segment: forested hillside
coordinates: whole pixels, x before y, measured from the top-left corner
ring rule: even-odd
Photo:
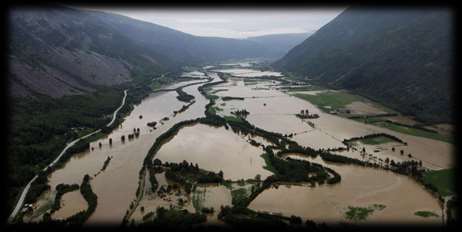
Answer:
[[[452,110],[452,59],[453,53],[452,20],[450,11],[442,9],[401,10],[393,9],[384,9],[378,10],[363,8],[349,8],[319,30],[302,43],[294,48],[283,58],[273,64],[276,68],[293,73],[300,77],[337,88],[345,88],[383,103],[404,113],[414,115],[421,120],[429,122],[451,122]]]

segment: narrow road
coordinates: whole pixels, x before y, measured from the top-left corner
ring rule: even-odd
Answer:
[[[124,106],[126,100],[127,94],[127,90],[124,90],[124,97],[123,97],[121,105],[114,111],[112,120],[106,125],[108,127],[112,125],[115,121],[118,111]]]
[[[8,222],[12,222],[23,205],[24,203],[25,198],[33,182],[38,178],[38,174],[37,173],[28,183],[23,190],[17,203],[13,211],[10,215],[8,219]],[[56,159],[43,169],[42,171],[45,171],[55,165],[66,152],[69,148],[73,146],[78,142],[83,139],[87,138],[101,131],[101,129],[99,129],[86,135],[80,137],[74,140],[69,143],[67,143],[66,147],[63,149]],[[114,122],[116,118],[118,111],[124,106],[127,95],[127,90],[124,90],[124,97],[123,97],[121,105],[114,111],[112,121],[106,125],[107,127],[111,126]]]
[[[446,212],[447,212],[447,204],[449,200],[451,200],[452,197],[453,199],[453,195],[449,195],[451,196],[447,196],[443,197],[443,201],[442,214],[442,221],[443,225],[447,225],[448,220]]]

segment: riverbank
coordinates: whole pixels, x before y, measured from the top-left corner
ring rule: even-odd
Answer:
[[[9,178],[7,208],[11,213],[18,200],[25,185],[46,167],[53,162],[67,144],[78,138],[104,127],[110,120],[109,115],[120,105],[123,94],[122,89],[113,88],[115,89],[103,89],[99,92],[80,96],[69,96],[58,99],[43,98],[33,99],[24,99],[16,101],[12,106],[11,118],[9,123],[11,132],[8,142],[8,180]]]
[[[45,176],[53,171],[52,167],[63,166],[66,162],[73,154],[89,148],[90,143],[108,134],[120,124],[125,116],[133,109],[133,105],[137,104],[152,91],[145,85],[145,81],[134,81],[131,85],[120,86],[128,89],[123,90],[123,97],[116,99],[118,88],[103,90],[100,92],[83,96],[67,97],[53,101],[36,104],[44,108],[43,104],[58,104],[64,106],[41,113],[39,112],[34,112],[38,118],[45,118],[39,123],[47,125],[47,128],[53,128],[57,127],[64,130],[70,122],[79,123],[90,122],[82,127],[73,127],[69,130],[63,133],[69,141],[73,137],[79,138],[65,144],[65,141],[48,144],[47,148],[53,145],[54,149],[43,151],[45,153],[41,156],[50,156],[50,159],[45,159],[38,163],[33,163],[34,167],[44,166],[44,168],[32,170],[34,175],[30,177],[32,179],[22,186],[20,181],[15,181],[18,187],[9,188],[9,194],[19,197],[10,197],[9,200],[12,210],[12,214],[10,220],[18,213],[23,203],[31,203],[44,191],[49,188],[45,180],[39,183],[35,183],[41,172],[45,172]],[[117,102],[118,107],[115,111],[113,107],[109,119],[109,112],[102,110],[109,108]],[[23,114],[14,114],[15,122],[22,118]],[[30,175],[27,172],[20,176],[22,179],[26,179]],[[61,152],[55,151],[62,144],[65,148]],[[59,120],[51,121],[55,116],[59,116]],[[32,102],[21,107],[31,107]],[[58,157],[51,157],[51,155],[59,153]],[[18,165],[23,169],[28,165]],[[60,134],[49,137],[58,138]],[[18,150],[14,150],[14,146],[10,147],[13,151],[18,152]],[[72,113],[65,113],[70,110]],[[20,128],[27,128],[27,125]],[[42,132],[51,133],[45,130]],[[29,135],[35,138],[34,134]],[[109,104],[109,100],[114,103]],[[13,204],[16,206],[13,210]],[[13,179],[18,179],[13,176]]]
[[[382,150],[397,146],[406,149],[410,138],[373,127],[374,131],[349,130],[351,128],[332,129],[332,123],[341,122],[355,128],[365,129],[363,124],[324,113],[301,99],[291,97],[266,85],[277,86],[277,78],[267,78],[258,83],[247,85],[241,80],[225,74],[207,73],[210,77],[207,82],[193,83],[184,80],[183,86],[175,85],[152,94],[133,109],[123,122],[106,137],[90,144],[92,150],[79,152],[64,166],[48,177],[52,189],[63,183],[69,185],[80,181],[83,174],[93,175],[92,186],[99,200],[94,212],[84,224],[123,222],[126,225],[159,223],[157,206],[179,208],[207,220],[207,222],[227,224],[260,223],[263,218],[278,212],[279,205],[263,209],[268,212],[254,212],[248,208],[255,201],[257,205],[273,200],[273,195],[282,192],[274,190],[277,186],[301,186],[295,192],[321,193],[313,205],[342,219],[345,212],[337,207],[332,208],[329,203],[321,206],[316,206],[320,202],[329,201],[354,210],[346,214],[363,213],[370,209],[365,203],[380,204],[384,206],[369,218],[375,222],[398,215],[408,220],[434,221],[418,215],[429,215],[429,212],[439,218],[438,200],[415,182],[422,176],[422,162],[409,154],[409,159],[390,162],[381,158]],[[199,185],[200,181],[189,181],[167,170],[180,164],[190,171],[201,169],[201,173],[216,179],[211,172],[217,173],[223,178],[216,186],[207,186],[208,190]],[[306,218],[313,219],[303,211],[295,211],[289,206],[279,218],[283,224],[301,224]],[[308,135],[325,138],[325,135],[337,140],[339,144],[332,148],[318,144],[318,148],[305,143],[297,137]],[[416,198],[403,207],[389,196],[396,196],[396,190],[405,188]],[[300,110],[320,115],[312,119],[312,126],[295,116]],[[343,200],[336,202],[334,198],[324,199],[324,191],[335,189],[343,193]],[[283,132],[274,127],[281,118],[287,121]],[[180,95],[187,96],[191,102],[186,104],[177,98]],[[159,173],[155,166],[161,159],[164,171]],[[362,182],[353,181],[367,177],[370,182],[362,187]],[[419,208],[419,198],[428,203],[425,208]],[[361,154],[369,155],[369,159],[362,158],[359,155],[363,145],[366,148]],[[295,134],[292,128],[308,130]],[[218,198],[214,194],[225,194],[228,197]],[[272,118],[270,120],[260,119],[266,114]],[[388,182],[381,183],[377,180],[385,177]],[[303,159],[293,158],[293,154],[301,155]],[[108,153],[112,160],[107,166]],[[285,191],[294,192],[282,187],[283,196]],[[319,223],[306,220],[306,224]],[[298,205],[302,200],[291,202]],[[103,173],[100,166],[106,167]],[[321,131],[325,133],[314,133],[313,131]],[[130,138],[133,132],[137,136]],[[358,153],[358,157],[349,153]],[[239,154],[239,157],[233,157],[233,154]],[[351,174],[358,174],[354,179]],[[72,202],[71,195],[67,202]],[[74,199],[75,204],[78,204],[78,199]],[[128,135],[129,141],[123,139]],[[201,193],[194,190],[197,187]]]
[[[56,158],[47,166],[42,170],[43,173],[38,173],[31,179],[23,190],[14,209],[10,215],[8,219],[9,222],[13,222],[17,214],[22,207],[31,186],[38,177],[44,173],[50,173],[51,173],[54,167],[60,160],[63,155],[72,147],[80,141],[88,138],[102,131],[102,128],[92,132],[88,134],[82,136],[70,142],[66,146]],[[127,90],[124,90],[124,95],[120,105],[113,113],[111,121],[105,126],[110,128],[114,123],[116,119],[118,113],[125,105],[127,94]]]
[[[84,174],[92,175],[92,186],[95,193],[98,197],[98,204],[95,211],[84,224],[120,222],[133,197],[136,193],[138,170],[142,163],[137,157],[145,154],[151,141],[177,121],[183,120],[190,117],[194,118],[201,115],[206,104],[203,98],[197,90],[197,86],[184,86],[193,82],[201,84],[198,80],[191,81],[187,80],[171,85],[165,88],[184,87],[184,91],[195,96],[194,103],[185,104],[175,98],[178,94],[174,91],[167,91],[153,92],[149,87],[148,96],[132,107],[126,107],[131,111],[124,116],[118,117],[121,122],[114,127],[109,134],[90,143],[90,149],[81,150],[72,155],[64,165],[49,175],[48,181],[51,191],[41,196],[39,201],[33,205],[34,211],[25,217],[27,223],[32,219],[40,220],[39,214],[47,209],[47,202],[52,201],[55,187],[60,184],[68,184],[79,183]],[[70,196],[67,200],[68,204],[78,204],[79,200],[75,197]],[[100,172],[109,154],[111,161],[104,172]],[[132,90],[128,90],[127,103],[131,102],[133,98]],[[155,127],[149,126],[153,121],[157,122]],[[68,206],[75,209],[80,207],[74,206]],[[125,107],[119,113],[124,112]],[[111,199],[117,199],[116,203]],[[129,138],[124,140],[121,138]]]
[[[295,143],[287,141],[288,139],[282,134],[278,135],[261,129],[260,128],[250,124],[245,120],[241,118],[238,120],[232,120],[225,116],[217,116],[217,110],[213,110],[216,102],[219,98],[219,96],[213,95],[208,95],[204,89],[210,90],[209,86],[201,86],[201,91],[210,101],[206,108],[206,118],[195,121],[190,121],[191,125],[181,125],[182,124],[175,125],[173,130],[168,133],[165,138],[166,142],[159,141],[155,145],[145,160],[145,164],[149,164],[158,152],[161,146],[167,142],[170,143],[178,140],[171,138],[181,133],[183,126],[188,126],[188,128],[194,128],[196,123],[207,123],[209,120],[212,126],[231,126],[234,132],[240,134],[248,134],[263,136],[267,140],[272,141],[275,146],[271,149],[282,149],[282,152],[292,152],[295,150],[303,151],[315,157],[320,154],[321,159],[326,161],[339,163],[343,165],[367,169],[370,173],[380,172],[386,172],[391,179],[406,179],[407,182],[411,182],[414,184],[407,186],[414,191],[417,191],[428,199],[432,199],[430,206],[438,210],[438,201],[420,186],[412,180],[399,174],[402,174],[412,176],[416,175],[417,179],[419,175],[414,171],[411,172],[405,171],[406,169],[415,170],[418,165],[416,162],[409,162],[397,163],[390,166],[372,162],[371,164],[360,160],[347,157],[340,155],[332,154],[328,151],[308,149],[309,147],[304,148]],[[282,167],[285,166],[272,162],[278,160],[270,157],[266,159],[268,160],[268,169],[273,171],[278,174],[286,172],[286,169]],[[403,142],[396,137],[391,136],[387,137],[382,134],[369,134],[370,136],[374,135],[376,140],[372,141],[374,143],[384,143],[392,141]],[[393,203],[387,203],[386,213],[381,213],[381,215],[387,215],[392,217],[397,212],[402,212]],[[274,183],[278,181],[286,182],[291,180],[284,179],[284,174],[278,178],[274,176],[265,180],[267,183],[265,186],[272,186],[268,183]],[[365,195],[373,195],[385,191],[390,191],[390,188],[383,188],[380,186],[371,185],[372,188],[371,193]],[[252,198],[248,201],[244,200],[246,203],[241,206],[245,206],[262,192],[266,189],[264,188],[259,191],[255,191],[255,194],[251,194]],[[338,177],[328,181],[333,184],[338,183],[345,187],[341,182],[341,176],[337,173]],[[403,212],[409,220],[415,220],[413,212]],[[335,170],[337,169],[325,169],[334,171],[334,172],[328,175],[335,177]],[[370,142],[368,137],[366,138],[360,138],[365,140],[365,142]],[[233,215],[232,210],[224,213],[229,216],[229,212]],[[374,220],[380,221],[380,217],[374,217]],[[249,101],[257,97],[248,97]],[[257,219],[252,217],[245,219],[248,220]],[[220,92],[231,92],[229,89]],[[286,145],[293,148],[287,150]],[[233,80],[234,84],[233,86],[239,86]],[[228,85],[224,84],[219,87],[221,88]],[[268,107],[264,102],[263,107]],[[221,100],[219,104],[223,104]],[[375,169],[383,169],[381,170],[373,170]],[[292,177],[295,175],[287,175]],[[227,96],[227,93],[222,95]],[[386,195],[381,196],[386,198]],[[282,160],[281,164],[285,162]],[[350,194],[354,192],[349,191]],[[415,200],[413,204],[417,203]],[[276,165],[279,168],[275,168]]]

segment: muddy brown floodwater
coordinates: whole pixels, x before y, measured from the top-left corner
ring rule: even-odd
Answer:
[[[443,169],[453,167],[453,145],[445,142],[401,133],[384,128],[368,124],[361,123],[356,121],[325,113],[309,102],[286,94],[273,88],[266,90],[262,89],[254,90],[252,85],[244,85],[244,79],[240,78],[231,78],[230,85],[217,86],[213,89],[226,87],[228,91],[221,91],[214,94],[220,96],[247,97],[243,100],[224,101],[225,105],[219,107],[224,108],[219,114],[228,116],[230,112],[237,109],[245,109],[250,112],[246,119],[251,123],[266,130],[286,134],[295,133],[293,140],[304,146],[309,146],[316,149],[322,149],[345,147],[341,142],[345,139],[362,136],[374,133],[385,133],[398,137],[409,144],[398,149],[403,150],[405,154],[411,153],[413,157],[422,161],[424,166],[433,169]],[[320,118],[302,121],[294,115],[307,108],[311,114],[318,114]],[[380,152],[373,155],[379,155],[383,154],[383,158],[390,157],[395,157],[395,161],[406,160],[399,152]],[[310,126],[306,121],[311,121],[315,127]],[[359,150],[358,152],[352,156],[359,157]],[[266,86],[271,85],[271,82],[267,81]],[[347,156],[353,152],[345,153]]]
[[[163,173],[155,174],[158,183],[158,187],[155,193],[149,187],[147,188],[144,195],[134,213],[131,215],[130,220],[139,223],[143,221],[143,219],[148,213],[153,212],[155,217],[156,210],[158,207],[182,209],[185,209],[192,213],[193,212],[200,213],[203,207],[213,208],[214,212],[206,215],[208,224],[223,224],[223,222],[218,219],[217,216],[220,211],[220,207],[230,205],[232,199],[230,190],[224,186],[219,184],[200,184],[196,186],[192,193],[188,194],[182,189],[178,189],[167,194],[159,195],[158,192],[161,187],[167,188],[168,185],[174,186],[175,182],[166,179],[164,171]],[[150,186],[148,179],[146,182],[147,186]],[[183,203],[178,203],[179,199],[182,199]]]
[[[349,206],[358,207],[366,207],[376,204],[386,205],[383,210],[376,210],[364,222],[421,223],[441,223],[441,217],[431,217],[425,218],[414,215],[415,211],[431,211],[441,216],[441,207],[439,201],[422,187],[409,177],[396,174],[390,171],[349,165],[340,165],[324,162],[319,156],[315,159],[292,153],[291,158],[302,159],[318,163],[336,170],[342,177],[340,184],[311,187],[300,185],[280,185],[264,191],[250,204],[249,208],[259,211],[278,213],[289,216],[296,215],[306,219],[329,223],[346,221],[345,214]]]
[[[213,71],[231,74],[231,75],[235,76],[244,77],[252,77],[271,76],[282,76],[282,74],[278,72],[266,71],[262,71],[253,69],[241,68],[232,68],[230,69],[216,69],[211,71]]]
[[[107,223],[116,224],[121,222],[126,211],[135,195],[138,184],[138,176],[145,156],[157,137],[178,122],[204,116],[204,110],[208,100],[203,97],[197,89],[198,85],[184,87],[184,91],[195,96],[195,103],[186,111],[173,117],[173,110],[179,110],[185,103],[176,100],[176,92],[167,92],[153,93],[139,104],[133,110],[124,120],[121,125],[106,137],[92,143],[93,151],[86,151],[75,155],[60,169],[52,173],[49,178],[49,184],[53,190],[59,183],[72,184],[80,184],[85,174],[92,176],[91,185],[98,198],[98,203],[96,209],[87,222],[88,224],[97,223]],[[127,138],[134,128],[140,128],[140,136],[132,140],[126,139],[124,143],[120,142],[122,134]],[[147,126],[147,122],[155,121],[159,122],[164,117],[171,118],[163,124],[158,123],[156,131]],[[113,156],[106,170],[97,176],[93,177],[102,167],[105,160],[109,156]],[[77,196],[69,196],[68,205],[76,204],[81,205]],[[188,81],[181,84],[178,83],[165,88],[173,88],[192,82]],[[108,143],[109,138],[113,139],[112,147]],[[102,142],[102,148],[98,147],[98,142]],[[213,75],[215,81],[219,81],[217,76]]]
[[[215,184],[208,184],[206,185],[201,185],[197,186],[193,194],[193,198],[195,198],[196,202],[201,207],[213,208],[214,212],[210,214],[207,214],[207,222],[214,224],[221,224],[224,222],[217,218],[218,215],[222,206],[232,206],[232,200],[231,191],[223,185]]]
[[[153,93],[136,106],[120,125],[106,137],[90,144],[94,149],[74,155],[62,168],[55,171],[49,176],[49,184],[52,190],[44,193],[34,205],[35,209],[26,220],[36,221],[50,207],[55,195],[55,187],[59,184],[80,184],[85,174],[92,176],[91,185],[98,198],[97,208],[86,223],[120,223],[133,200],[138,187],[139,173],[145,157],[157,137],[179,122],[204,116],[205,106],[209,101],[201,95],[197,88],[202,84],[184,87],[185,92],[195,96],[195,103],[187,110],[174,116],[173,111],[179,110],[185,103],[177,100],[175,91]],[[244,100],[216,101],[217,113],[222,116],[230,115],[231,111],[245,109],[250,112],[246,119],[251,123],[265,130],[293,135],[292,139],[301,145],[319,149],[344,147],[342,140],[374,133],[387,133],[408,142],[406,146],[393,143],[374,145],[359,144],[358,148],[364,146],[367,152],[381,158],[392,158],[398,161],[409,160],[398,153],[399,149],[423,162],[424,166],[432,169],[453,168],[453,145],[444,142],[405,134],[325,113],[309,102],[289,95],[277,89],[278,81],[263,81],[250,78],[256,76],[269,75],[280,76],[278,72],[264,72],[248,68],[219,70],[242,78],[230,78],[228,82],[212,87],[213,94],[219,96],[244,97]],[[368,217],[367,222],[442,222],[440,217],[425,218],[414,215],[415,211],[431,211],[441,216],[441,208],[437,199],[411,178],[388,171],[357,166],[327,163],[319,158],[313,159],[296,154],[289,154],[291,158],[306,159],[330,167],[342,175],[342,181],[337,184],[312,187],[282,184],[264,191],[251,202],[249,209],[297,216],[318,221],[345,221],[345,212],[349,206],[366,207],[375,204],[385,205],[384,209],[375,211]],[[265,162],[261,157],[263,150],[248,143],[249,137],[238,135],[222,127],[217,128],[201,124],[181,128],[176,136],[162,146],[154,157],[166,162],[180,162],[184,160],[198,164],[200,168],[216,172],[223,171],[225,179],[235,180],[253,178],[258,174],[263,179],[272,174],[264,168]],[[166,195],[151,191],[149,178],[145,178],[144,194],[130,219],[140,223],[148,212],[154,212],[158,206],[177,207],[193,212],[199,211],[201,207],[214,207],[215,213],[207,216],[209,223],[219,223],[216,217],[221,205],[231,205],[231,190],[222,185],[198,185],[192,194],[188,194],[180,188]],[[79,191],[63,194],[62,208],[53,214],[52,218],[66,218],[88,207]],[[294,115],[305,109],[320,116],[316,119],[299,119]],[[156,178],[161,187],[175,184],[165,178],[165,173],[157,173]],[[335,153],[360,159],[359,149]],[[195,80],[172,84],[169,89],[205,80]],[[106,169],[95,177],[109,155],[112,159]],[[131,140],[127,138],[137,127],[140,131],[139,137]],[[362,105],[350,105],[366,113],[373,110]],[[206,72],[215,82],[220,80],[216,73]],[[153,130],[147,123],[157,121],[157,129]],[[264,138],[252,138],[267,145]],[[202,76],[198,71],[186,75]],[[121,136],[126,136],[125,142],[121,142]],[[397,152],[392,152],[391,147],[396,147]],[[111,146],[108,142],[110,137],[113,141]],[[170,119],[161,121],[165,116]]]
[[[87,209],[88,205],[86,201],[83,197],[79,190],[74,191],[70,192],[64,194],[61,199],[61,205],[60,209],[53,213],[51,216],[54,219],[65,219],[79,212]]]
[[[244,138],[232,132],[232,129],[227,130],[223,127],[217,128],[202,124],[198,124],[191,127],[186,127],[179,131],[175,137],[167,143],[162,146],[154,158],[158,158],[163,162],[173,162],[178,163],[184,160],[198,164],[200,168],[215,172],[223,171],[225,179],[235,180],[253,178],[258,174],[263,178],[273,174],[264,168],[265,164],[265,160],[259,156],[264,153],[262,148],[250,145]]]

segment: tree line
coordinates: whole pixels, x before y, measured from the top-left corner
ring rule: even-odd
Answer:
[[[95,211],[97,204],[97,195],[92,191],[90,183],[90,177],[87,173],[83,179],[82,183],[80,186],[80,191],[83,197],[87,202],[88,208],[75,214],[70,217],[63,220],[58,219],[56,220],[51,218],[51,213],[45,213],[43,217],[43,222],[45,223],[63,225],[82,225],[91,215]]]

